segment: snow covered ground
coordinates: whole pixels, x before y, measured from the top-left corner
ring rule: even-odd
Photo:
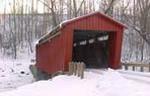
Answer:
[[[33,82],[34,80],[32,74],[30,73],[29,66],[31,63],[31,58],[35,56],[30,56],[27,54],[23,56],[21,56],[17,59],[16,60],[8,58],[3,57],[5,56],[0,56],[0,92],[5,91],[11,90],[20,86],[28,84]]]
[[[23,56],[20,55],[18,59],[16,60],[5,58],[0,56],[0,96],[150,96],[150,93],[147,91],[150,87],[150,73],[131,72],[129,71],[119,70],[115,71],[111,69],[107,70],[86,70],[84,79],[81,79],[75,76],[73,76],[61,75],[49,80],[35,82],[35,81],[29,69],[29,65],[31,65],[32,64],[31,59],[34,58],[34,54],[33,56],[25,52],[23,52]]]
[[[127,79],[121,75],[123,74],[111,69],[110,69],[106,71],[94,72],[86,71],[85,74],[85,78],[83,79],[81,79],[75,76],[60,75],[60,76],[55,77],[51,80],[35,82],[35,83],[23,86],[18,88],[14,90],[3,92],[0,93],[0,96],[150,96],[148,89],[150,89],[150,84],[145,83],[137,82],[134,80]]]

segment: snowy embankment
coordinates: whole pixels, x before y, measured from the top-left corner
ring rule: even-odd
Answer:
[[[35,82],[35,83],[21,87],[18,88],[14,90],[8,92],[4,92],[0,93],[0,96],[150,96],[150,92],[146,90],[150,89],[150,85],[149,84],[136,82],[134,80],[130,80],[123,77],[119,72],[110,69],[107,71],[100,72],[101,74],[94,72],[85,72],[85,78],[83,79],[81,79],[75,76],[71,76],[61,75],[54,78],[52,80]]]

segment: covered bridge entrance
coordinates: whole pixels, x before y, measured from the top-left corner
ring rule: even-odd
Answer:
[[[74,61],[81,62],[81,61],[85,63],[87,68],[105,68],[109,67],[108,64],[108,60],[109,52],[108,48],[110,47],[108,45],[109,41],[109,32],[105,32],[92,30],[74,30],[73,43],[72,61]]]
[[[59,25],[54,29],[40,39],[39,42],[36,47],[36,67],[40,70],[49,74],[56,73],[54,72],[60,71],[64,71],[68,70],[68,66],[69,62],[73,61],[84,62],[88,68],[106,68],[110,67],[111,68],[116,69],[121,67],[120,63],[120,59],[122,42],[122,37],[123,33],[124,25],[105,15],[99,12],[94,12],[94,13],[83,16],[73,19],[67,21],[62,23]]]

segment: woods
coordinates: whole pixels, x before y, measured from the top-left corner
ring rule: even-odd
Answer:
[[[99,11],[108,15],[118,20],[126,25],[127,27],[126,31],[124,35],[123,46],[122,57],[122,61],[126,61],[127,62],[131,61],[144,62],[150,62],[150,27],[150,1],[148,0],[6,0],[1,0],[3,7],[1,8],[0,21],[0,45],[1,53],[5,56],[9,56],[16,59],[21,50],[28,50],[27,52],[30,54],[34,52],[35,42],[36,41],[42,36],[50,30],[55,27],[60,23],[66,20],[87,14],[92,12]]]

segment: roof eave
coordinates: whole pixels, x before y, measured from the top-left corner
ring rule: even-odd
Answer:
[[[59,25],[57,26],[50,31],[39,39],[38,44],[39,44],[44,41],[44,40],[48,38],[59,31],[62,27],[63,26]]]

